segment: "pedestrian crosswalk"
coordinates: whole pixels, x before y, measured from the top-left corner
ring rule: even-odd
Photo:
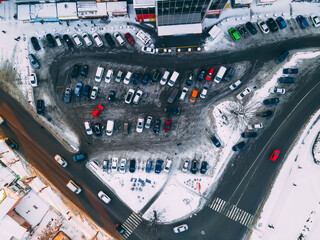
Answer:
[[[247,227],[250,227],[254,219],[254,216],[248,213],[234,205],[221,199],[217,197],[213,200],[213,202],[208,207],[212,209],[239,223]]]
[[[125,234],[124,232],[123,236],[126,240],[138,226],[142,220],[141,215],[137,214],[133,212],[126,220],[122,225],[122,226],[125,230]]]

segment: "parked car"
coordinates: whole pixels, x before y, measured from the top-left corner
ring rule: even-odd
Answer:
[[[38,85],[37,77],[35,73],[30,73],[28,76],[28,81],[32,87],[37,87]]]
[[[236,30],[235,28],[230,28],[228,31],[232,39],[236,42],[240,39],[240,35],[239,34]]]
[[[267,25],[271,32],[275,32],[278,31],[279,28],[277,24],[273,18],[269,18],[266,22]]]
[[[152,76],[151,80],[152,80],[153,83],[157,83],[158,82],[160,78],[160,74],[161,74],[157,69]]]
[[[161,172],[162,168],[163,160],[159,159],[156,161],[155,169],[155,173],[159,174]]]
[[[78,82],[75,89],[74,94],[79,97],[80,96],[83,84],[80,82]]]
[[[134,159],[130,160],[129,171],[130,173],[134,173],[136,168],[136,161],[137,160]]]
[[[12,149],[17,149],[18,148],[18,144],[14,142],[11,138],[7,138],[6,137],[5,142],[9,148],[10,147]]]
[[[142,51],[143,52],[151,54],[154,54],[155,53],[155,49],[150,47],[143,46],[141,49]]]
[[[77,47],[83,46],[82,45],[82,43],[78,35],[79,34],[73,34],[72,36],[75,43],[76,43]]]
[[[73,161],[76,162],[84,160],[88,159],[86,158],[88,157],[84,154],[80,153],[74,156],[73,157]]]
[[[189,89],[186,87],[184,87],[181,92],[179,99],[180,101],[184,101],[185,98]]]
[[[313,14],[313,15],[310,16],[312,23],[315,27],[319,27],[320,25],[320,20],[318,16]]]
[[[37,51],[41,50],[41,48],[37,38],[35,37],[31,37],[31,42],[33,47],[35,51]]]
[[[89,96],[91,91],[91,86],[89,85],[85,85],[84,88],[82,95],[82,97],[86,99],[90,97]]]
[[[134,46],[135,42],[133,38],[130,33],[126,33],[125,36],[127,40],[131,46]]]
[[[277,17],[276,20],[277,24],[278,24],[280,29],[282,29],[286,28],[287,25],[285,21],[282,17]]]
[[[85,130],[87,135],[92,135],[93,133],[90,122],[86,121],[84,122]]]
[[[129,133],[129,123],[128,122],[124,122],[123,127],[123,133],[124,135],[128,135]]]
[[[233,83],[233,84],[228,87],[232,90],[233,90],[237,88],[241,83],[240,79],[239,81],[238,79],[237,81]]]
[[[29,61],[32,66],[33,67],[39,69],[40,69],[40,65],[36,57],[34,56],[36,55],[30,54],[28,56]]]
[[[117,157],[113,157],[112,160],[112,162],[111,169],[113,173],[116,172],[117,172],[118,158]]]
[[[222,147],[221,146],[221,143],[219,139],[215,136],[213,135],[211,138],[212,143],[218,148]]]
[[[92,42],[88,33],[83,33],[82,36],[84,40],[85,43],[88,47],[92,45]]]
[[[129,84],[132,77],[132,72],[128,71],[123,81],[123,83],[127,85],[128,84]]]
[[[104,160],[103,163],[103,171],[105,172],[109,172],[110,166],[110,161],[108,160]]]
[[[188,230],[188,225],[187,224],[183,224],[179,226],[173,228],[174,233],[180,233]]]
[[[126,158],[125,160],[124,158],[120,160],[120,163],[119,172],[123,174],[126,172]]]
[[[260,21],[257,23],[259,27],[262,32],[262,33],[266,34],[269,33],[270,30],[269,29],[267,25],[264,21]]]
[[[281,83],[294,83],[294,78],[290,77],[280,77],[279,79],[278,77],[278,82]]]
[[[152,122],[152,118],[153,120],[152,116],[148,116],[146,121],[145,126],[146,129],[150,129]]]
[[[72,92],[71,88],[66,88],[64,96],[64,101],[65,103],[69,103],[71,100]]]
[[[276,62],[281,63],[286,59],[289,54],[289,51],[286,51],[282,53],[276,60]]]
[[[156,133],[159,133],[161,124],[161,120],[160,119],[156,119],[153,130],[155,134]]]
[[[238,27],[238,31],[241,36],[245,38],[248,36],[248,32],[244,26],[243,25]]]
[[[102,134],[102,125],[99,123],[95,123],[94,128],[94,132],[96,136],[101,136]]]
[[[277,104],[280,102],[279,98],[272,98],[268,99],[265,99],[263,102],[264,105],[268,105]]]
[[[137,125],[136,130],[138,133],[142,133],[143,132],[144,124],[144,118],[143,117],[139,117],[137,121]]]
[[[120,83],[122,78],[123,72],[122,71],[118,71],[117,76],[116,74],[115,81],[119,83]]]
[[[46,38],[48,42],[48,46],[51,48],[55,47],[56,45],[56,43],[53,36],[49,33],[47,35],[46,33]]]
[[[63,39],[69,48],[73,47],[74,45],[69,36],[70,35],[64,34],[63,37]]]
[[[114,40],[112,38],[111,34],[107,33],[104,35],[107,42],[110,47],[114,46],[115,44]]]
[[[109,204],[111,201],[110,197],[106,195],[103,191],[99,191],[98,193],[98,197],[104,202],[107,204]]]
[[[257,137],[257,132],[242,132],[241,135],[242,138],[253,138]]]
[[[103,45],[103,43],[99,35],[97,34],[99,33],[93,33],[92,35],[95,42],[98,47],[102,47]]]
[[[186,83],[186,86],[190,87],[192,85],[194,77],[194,73],[190,73],[188,76]]]
[[[147,161],[146,166],[146,172],[149,173],[151,172],[152,168],[152,159],[149,158]]]
[[[263,124],[261,123],[257,123],[259,124],[249,124],[248,126],[248,130],[261,129],[263,128]]]
[[[165,166],[163,170],[163,171],[168,173],[169,172],[173,162],[172,161],[172,160],[168,158],[167,157]]]
[[[275,149],[270,158],[271,161],[276,161],[278,158],[280,154],[280,150],[276,149],[276,151]]]
[[[251,93],[251,89],[249,88],[245,88],[243,91],[236,96],[237,98],[237,99],[241,100],[247,95]]]
[[[256,116],[263,118],[268,118],[273,116],[273,111],[269,110],[262,112],[256,114]]]
[[[206,72],[205,70],[201,70],[201,71],[197,78],[197,80],[200,84],[202,81],[203,80],[204,80]]]
[[[269,92],[277,94],[285,94],[285,89],[283,88],[274,87],[270,89]]]
[[[210,68],[208,73],[205,78],[207,81],[210,81],[212,78],[214,70],[214,68]]]
[[[54,157],[55,161],[57,161],[61,166],[65,168],[65,166],[66,168],[68,164],[67,163],[60,155],[56,154]]]
[[[62,47],[63,45],[62,46],[61,36],[59,34],[55,34],[54,37],[56,44],[58,47]]]
[[[150,74],[149,73],[145,73],[145,74],[141,82],[142,85],[147,85],[150,77]]]
[[[200,98],[204,99],[204,97],[205,99],[209,88],[209,84],[207,83],[205,84],[204,85],[204,86],[200,95]]]
[[[123,46],[125,43],[119,32],[115,32],[114,35],[115,39],[116,39],[120,46]]]
[[[89,68],[88,65],[84,65],[82,66],[81,67],[80,71],[80,75],[82,78],[86,78],[87,77]]]
[[[195,102],[198,97],[198,91],[197,90],[193,90],[191,95],[190,100],[191,102]]]
[[[186,173],[189,169],[189,166],[190,162],[187,158],[184,162],[182,167],[182,171]]]
[[[44,114],[45,109],[45,105],[44,100],[37,100],[36,107],[37,114]]]
[[[224,78],[226,81],[230,81],[233,76],[235,72],[235,68],[231,67],[230,69]]]
[[[252,35],[253,35],[257,34],[257,30],[251,22],[247,22],[245,25],[245,26]]]
[[[139,72],[137,72],[133,74],[132,81],[131,82],[133,86],[136,86],[138,84],[141,77],[141,73]]]
[[[134,105],[135,103],[136,105],[139,104],[140,100],[141,102],[141,97],[143,94],[142,90],[138,89],[140,90],[137,90],[135,95],[132,101]]]
[[[70,74],[71,78],[73,78],[73,79],[78,77],[80,73],[80,65],[76,64],[73,66],[73,68]]]
[[[234,151],[238,151],[244,148],[246,144],[243,140],[242,142],[240,142],[232,147],[233,152]]]
[[[96,99],[96,96],[97,98],[99,88],[96,86],[95,85],[92,89],[90,97],[92,100]]]
[[[98,115],[99,117],[100,112],[101,113],[104,108],[102,105],[98,105],[95,109],[92,114],[92,115],[95,119]]]
[[[107,99],[108,102],[113,102],[115,100],[115,96],[116,94],[115,90],[111,89],[109,92]]]
[[[203,174],[205,174],[207,170],[208,166],[208,163],[206,161],[202,161],[200,169],[200,173]]]
[[[298,68],[284,68],[283,70],[283,74],[298,74]]]
[[[198,161],[194,159],[193,161],[192,159],[190,172],[194,174],[196,174],[198,170]]]
[[[169,131],[172,123],[172,120],[170,119],[166,119],[165,126],[164,127],[164,131],[167,132]]]
[[[125,103],[130,104],[134,95],[135,91],[134,89],[129,89],[126,95],[125,99]]]
[[[299,25],[301,29],[304,29],[308,27],[309,25],[306,19],[306,18],[301,15],[298,15],[296,18],[296,20]]]

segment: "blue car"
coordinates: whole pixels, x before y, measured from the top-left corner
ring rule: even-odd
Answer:
[[[83,84],[80,82],[78,82],[74,91],[74,94],[79,97],[80,96]]]
[[[302,29],[304,29],[309,26],[309,25],[306,19],[301,15],[300,15],[296,17],[296,20],[301,28]]]
[[[74,162],[81,161],[81,160],[85,160],[86,159],[86,155],[84,154],[79,154],[73,157]]]
[[[141,73],[139,72],[136,73],[135,72],[131,81],[132,85],[134,86],[138,85],[139,81],[141,77]]]
[[[282,17],[278,17],[276,20],[277,24],[278,24],[280,29],[282,29],[286,28],[287,25],[285,21]]]
[[[149,173],[151,172],[152,168],[152,160],[150,159],[149,158],[146,164],[146,172]]]
[[[145,73],[145,74],[141,82],[142,85],[147,85],[150,77],[150,74],[149,73]]]

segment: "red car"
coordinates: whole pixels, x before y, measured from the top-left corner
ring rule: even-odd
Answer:
[[[103,108],[103,106],[99,105],[98,105],[94,111],[93,110],[92,116],[95,118],[102,112]]]
[[[135,43],[135,42],[130,33],[126,33],[125,36],[132,47]]]
[[[208,81],[210,81],[213,75],[214,69],[215,68],[210,68],[210,69],[205,79]]]
[[[164,127],[164,129],[167,133],[169,131],[171,126],[172,120],[171,119],[167,119]]]
[[[280,154],[280,150],[276,149],[276,151],[275,149],[270,158],[271,161],[276,161],[278,158]]]

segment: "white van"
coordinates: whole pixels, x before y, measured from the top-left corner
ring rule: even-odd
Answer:
[[[104,68],[102,67],[98,67],[96,72],[95,79],[96,82],[101,82],[102,76],[104,72]]]
[[[139,30],[136,34],[137,38],[143,42],[145,46],[150,40],[151,40],[151,38],[149,34],[144,32],[145,31]]]
[[[113,76],[113,70],[111,69],[110,68],[107,72],[106,76],[105,77],[105,81],[106,83],[110,83]]]
[[[218,71],[214,79],[214,82],[219,83],[222,79],[227,69],[228,68],[226,68],[223,66],[221,66]]]
[[[114,37],[115,37],[120,46],[123,46],[125,43],[119,32],[115,32],[117,33],[114,33]]]
[[[77,194],[79,194],[81,192],[81,188],[71,180],[69,180],[68,184],[66,186],[73,192]]]
[[[106,133],[109,137],[110,136],[113,134],[114,126],[114,121],[112,120],[108,120],[107,123],[106,129]]]
[[[125,77],[123,82],[125,83],[123,84],[129,84],[130,81],[132,77],[132,72],[128,71],[128,72]]]
[[[174,71],[169,80],[168,83],[169,86],[173,87],[175,83],[179,76],[179,73],[175,71]]]
[[[165,85],[167,83],[170,73],[169,71],[165,71],[160,81],[161,86],[162,85]]]

